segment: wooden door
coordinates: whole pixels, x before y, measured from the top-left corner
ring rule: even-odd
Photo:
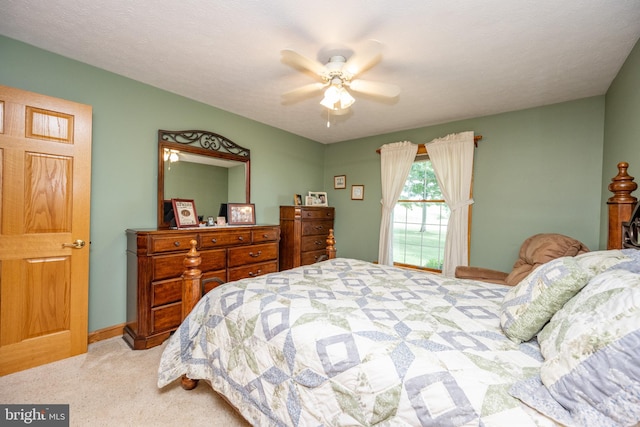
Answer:
[[[45,96],[0,85],[0,376],[86,352],[88,332],[88,277],[92,110],[89,106]]]

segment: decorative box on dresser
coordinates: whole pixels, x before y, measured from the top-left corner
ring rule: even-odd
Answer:
[[[182,290],[182,275],[185,269],[184,258],[189,249],[191,240],[196,240],[202,261],[199,267],[203,274],[203,281],[213,278],[218,279],[206,282],[204,291],[207,292],[222,283],[278,271],[280,228],[276,225],[204,227],[195,229],[138,230],[127,229],[127,323],[124,329],[124,339],[134,349],[146,349],[160,344],[181,324]]]
[[[321,256],[325,255],[326,241],[330,229],[334,228],[334,221],[335,211],[334,207],[300,206],[280,206],[280,226],[281,230],[280,251],[280,271],[317,262]]]

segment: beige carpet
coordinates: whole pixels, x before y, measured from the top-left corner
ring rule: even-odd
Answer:
[[[178,382],[159,390],[156,385],[158,363],[164,345],[147,350],[132,351],[120,337],[106,340],[90,345],[88,353],[0,378],[0,404],[70,404],[70,426],[206,426],[245,427],[249,425],[220,397],[205,382],[201,382],[195,390],[183,391]]]

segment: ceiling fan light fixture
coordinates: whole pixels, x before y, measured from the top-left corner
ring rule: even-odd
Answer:
[[[350,107],[355,101],[355,100],[347,90],[340,84],[331,84],[324,93],[324,97],[320,103],[323,106],[331,110],[337,110],[346,109]]]
[[[342,109],[346,109],[350,107],[355,101],[355,99],[351,95],[346,89],[342,88],[340,95],[340,105]]]

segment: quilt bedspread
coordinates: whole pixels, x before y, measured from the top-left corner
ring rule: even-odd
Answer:
[[[254,425],[309,426],[347,425],[352,426],[464,426],[468,425],[521,427],[554,424],[509,394],[509,389],[516,382],[539,374],[542,358],[536,340],[516,345],[501,332],[499,311],[508,287],[473,281],[463,281],[417,271],[383,266],[356,260],[339,258],[312,265],[221,285],[205,296],[167,343],[159,366],[158,387],[164,387],[184,374],[193,379],[205,379]]]

